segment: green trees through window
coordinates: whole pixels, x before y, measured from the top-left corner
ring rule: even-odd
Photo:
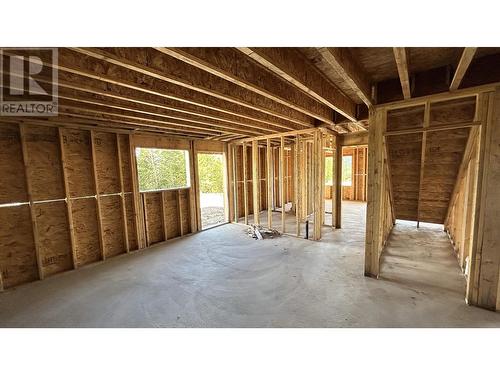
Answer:
[[[223,161],[223,154],[218,154],[198,153],[198,169],[200,188],[201,193],[222,193],[224,190],[224,178],[223,174],[224,170]]]
[[[182,188],[190,186],[189,171],[189,155],[187,150],[154,149],[152,148],[136,148],[136,154],[139,185],[140,191],[160,190],[169,189]]]

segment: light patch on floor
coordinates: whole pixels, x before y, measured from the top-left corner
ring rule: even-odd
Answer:
[[[13,289],[0,294],[0,325],[6,327],[453,327],[500,327],[500,314],[465,305],[463,298],[463,279],[444,232],[397,226],[382,264],[382,280],[363,277],[364,247],[364,223],[365,203],[343,202],[343,230],[324,229],[324,241],[316,242],[287,236],[261,241],[248,238],[245,225],[231,224],[218,227],[142,251],[110,259],[104,262]],[[429,240],[437,241],[435,246],[429,246]]]

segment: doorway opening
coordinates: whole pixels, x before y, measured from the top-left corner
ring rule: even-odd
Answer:
[[[225,167],[224,155],[221,153],[198,153],[197,158],[198,166],[199,188],[199,197],[201,220],[201,230],[206,229],[227,222],[226,204],[225,199],[226,194]]]

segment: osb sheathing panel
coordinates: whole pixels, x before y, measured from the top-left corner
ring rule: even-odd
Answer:
[[[95,155],[96,159],[95,163],[99,190],[99,194],[109,194],[116,193],[121,191],[118,166],[118,155],[116,137],[114,133],[94,132],[94,139]]]
[[[195,142],[194,140],[196,150],[199,152],[223,152],[224,150],[224,142],[219,141],[201,140],[196,140]]]
[[[41,200],[60,199],[65,197],[59,140],[58,129],[54,127],[50,127],[30,125],[26,125],[24,129],[24,137],[26,145],[29,169],[29,177],[31,185],[32,199],[36,201]]]
[[[20,206],[4,207],[0,208],[0,249],[0,268],[2,272],[4,288],[11,287],[38,279],[38,274],[35,249],[30,216],[30,209],[28,204]]]
[[[167,232],[167,239],[171,239],[180,235],[180,229],[178,217],[178,206],[177,191],[173,190],[168,190],[170,191],[165,191],[165,208],[164,206],[166,220]]]
[[[69,195],[72,197],[78,197],[95,195],[94,180],[93,176],[90,137],[90,132],[83,130],[76,130],[62,129],[63,141],[63,146],[65,150],[66,162],[66,170],[69,188]]]
[[[392,188],[395,214],[397,219],[410,220],[417,220],[419,190],[420,184],[420,170],[421,158],[422,134],[405,135],[391,136],[387,138],[388,154],[391,176]]]
[[[427,133],[425,164],[420,197],[420,220],[424,222],[440,223],[444,223],[450,198],[453,191],[467,141],[469,130],[468,128]]]
[[[121,202],[121,197],[117,195],[110,196],[100,196],[102,229],[103,233],[104,253],[106,259],[126,252],[126,249],[124,239],[124,233],[122,213]]]
[[[25,176],[21,142],[19,128],[17,125],[1,124],[0,129],[0,204],[22,202],[28,201]]]
[[[126,210],[127,226],[129,246],[130,250],[134,250],[138,249],[138,247],[136,231],[134,215],[134,211],[133,194],[125,194],[125,206]]]
[[[182,213],[182,216],[183,234],[186,234],[191,232],[190,223],[190,214],[189,193],[189,189],[182,189],[184,190],[179,190],[181,206],[180,208]]]
[[[81,266],[101,260],[101,251],[99,243],[99,237],[96,207],[96,201],[93,197],[87,199],[78,199],[72,200],[72,213],[73,217],[76,257],[76,262],[77,266]]]
[[[451,101],[435,103],[431,104],[430,113],[430,126],[436,126],[445,124],[471,121],[471,123],[474,119],[476,105],[475,104],[475,98],[467,98],[465,99],[459,99]]]
[[[160,192],[155,192],[153,193],[144,193],[145,199],[147,219],[146,218],[147,227],[147,231],[150,245],[156,243],[160,242],[165,240],[164,235],[162,216],[162,200]]]
[[[37,226],[37,231],[38,243],[44,276],[47,276],[72,269],[73,265],[69,229],[66,206],[65,201],[57,201],[55,202],[47,202],[35,204],[35,214]]]
[[[133,140],[135,147],[156,148],[177,149],[181,149],[188,150],[190,147],[190,141],[185,139],[178,139],[163,137],[144,135],[133,135]]]
[[[128,135],[123,135],[118,135],[119,139],[119,150],[121,158],[122,173],[123,183],[124,192],[133,192],[132,181],[131,162],[130,147]]]
[[[424,106],[418,106],[410,109],[407,108],[399,110],[395,110],[387,112],[387,131],[393,131],[414,128],[423,127],[424,119]]]

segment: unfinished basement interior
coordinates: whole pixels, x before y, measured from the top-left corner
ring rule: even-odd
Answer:
[[[2,48],[0,142],[0,327],[500,327],[500,47],[296,47],[85,48]],[[31,107],[20,104],[29,100],[37,105]]]

